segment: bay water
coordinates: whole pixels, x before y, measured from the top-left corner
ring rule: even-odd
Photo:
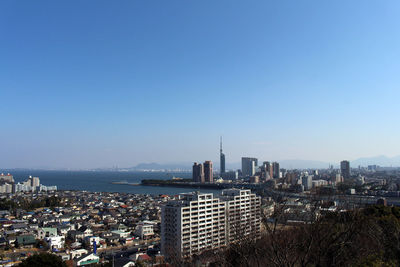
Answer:
[[[118,184],[111,184],[114,182],[125,181],[129,183],[139,183],[144,179],[160,179],[167,180],[173,177],[188,178],[192,177],[191,172],[181,172],[177,173],[171,172],[164,172],[114,171],[75,171],[53,170],[21,170],[0,170],[0,172],[10,172],[14,177],[15,182],[22,182],[28,179],[29,175],[40,178],[40,183],[47,186],[56,185],[59,190],[77,190],[95,192],[116,192],[138,194],[145,194],[158,195],[162,194],[171,195],[195,191],[208,192],[216,194],[220,194],[221,190],[211,189],[183,188],[175,187],[149,186]]]

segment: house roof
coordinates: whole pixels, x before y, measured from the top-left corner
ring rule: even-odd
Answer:
[[[120,258],[115,258],[114,261],[114,266],[117,267],[122,267],[126,265],[127,263],[132,262],[134,262],[131,259],[124,257]]]
[[[98,257],[97,255],[94,255],[91,253],[88,254],[85,254],[80,257],[79,256],[76,260],[77,262],[86,258],[90,256],[95,257],[99,258]]]
[[[26,245],[31,245],[36,243],[35,237],[32,235],[22,235],[17,237],[17,241],[19,244]]]
[[[11,227],[14,229],[23,229],[28,228],[28,225],[23,223],[19,224],[15,224]]]
[[[150,256],[146,254],[141,254],[143,255],[139,255],[138,258],[138,259],[143,261],[147,261],[151,260],[151,257]]]

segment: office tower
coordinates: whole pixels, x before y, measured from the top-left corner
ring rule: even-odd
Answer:
[[[35,189],[36,191],[36,187],[40,186],[40,182],[39,177],[31,177],[30,175],[31,181],[31,185],[34,191]]]
[[[266,180],[268,179],[266,169],[266,162],[262,162],[264,163],[260,166],[260,170],[261,174],[260,179],[265,181]]]
[[[288,172],[285,174],[285,178],[288,183],[292,185],[294,185],[298,184],[299,180],[297,177],[298,176],[297,173],[293,172]]]
[[[256,239],[261,237],[261,211],[260,207],[261,203],[261,197],[257,196],[250,191],[252,190],[244,190],[232,188],[223,190],[222,193],[221,200],[226,201],[226,206],[227,216],[226,220],[227,238],[227,242],[230,243],[238,241],[244,238]]]
[[[302,185],[304,186],[304,190],[310,190],[312,187],[312,182],[313,176],[307,174],[302,177]]]
[[[343,162],[342,160],[340,164],[341,168],[341,173],[344,179],[349,179],[351,174],[350,173],[350,162],[345,160]]]
[[[199,254],[203,251],[207,250],[218,249],[226,246],[226,230],[225,226],[226,214],[226,202],[221,202],[219,198],[214,198],[212,193],[206,194],[196,192],[196,193],[180,194],[177,200],[172,200],[162,207],[161,212],[161,252],[168,260],[189,257],[194,254]]]
[[[280,168],[280,178],[282,178],[286,176],[287,170],[283,168]]]
[[[368,170],[371,171],[376,171],[378,168],[378,166],[376,165],[368,165]]]
[[[221,136],[220,143],[220,176],[222,177],[225,172],[225,156],[222,149],[222,138]]]
[[[272,163],[273,174],[273,178],[276,179],[280,178],[280,170],[279,163],[275,162]]]
[[[255,173],[256,172],[257,160],[256,158],[242,157],[242,176],[244,177],[253,176]]]
[[[263,163],[265,165],[266,175],[266,179],[269,180],[267,179],[272,179],[273,177],[273,167],[271,163],[267,161]]]
[[[341,174],[335,174],[334,178],[334,182],[337,184],[338,183],[343,182]]]
[[[213,183],[213,169],[212,162],[210,161],[205,161],[204,164],[204,174],[205,182]]]
[[[204,170],[203,164],[199,164],[195,162],[193,166],[192,176],[193,182],[202,183],[206,182],[205,181]]]

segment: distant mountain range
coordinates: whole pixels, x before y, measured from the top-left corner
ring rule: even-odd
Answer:
[[[370,157],[365,157],[350,161],[351,167],[355,168],[359,166],[366,167],[369,165],[378,165],[382,167],[400,167],[400,156],[392,157],[388,157],[381,155],[382,156]],[[314,160],[298,160],[282,160],[278,161],[281,168],[290,169],[319,169],[328,168],[332,163]],[[154,163],[141,163],[131,168],[127,168],[130,170],[184,170],[191,171],[193,162],[182,162],[180,163],[170,163],[166,164]],[[235,163],[227,163],[226,168],[229,169],[241,169],[241,162],[237,162]],[[219,164],[217,161],[214,165],[214,169],[217,170],[219,169]],[[340,162],[334,162],[333,165],[335,167],[339,167]]]
[[[370,157],[365,157],[350,161],[351,168],[355,168],[359,166],[363,167],[367,167],[369,165],[377,165],[383,167],[400,167],[400,156],[390,157],[385,156],[381,155],[382,156]],[[281,160],[277,162],[279,162],[282,168],[291,169],[306,169],[308,168],[313,169],[317,169],[328,168],[330,164],[336,168],[340,166],[340,162],[327,162],[311,160]]]
[[[151,163],[141,163],[133,167],[127,169],[132,170],[188,170],[188,171],[192,169],[192,163],[186,162],[188,163],[171,163],[167,164]]]
[[[383,167],[400,167],[400,156],[390,157],[385,156],[381,155],[382,156],[370,157],[365,157],[350,161],[351,167],[355,168],[359,166],[363,167],[367,167],[369,165],[377,165]],[[330,163],[335,167],[339,167],[340,162],[328,163],[328,162],[309,160],[282,160],[278,162],[282,168],[291,169],[304,169],[309,168],[314,169],[321,168],[328,168]]]
[[[281,168],[290,169],[322,169],[329,168],[329,163],[320,161],[312,160],[280,160],[282,161],[278,161],[280,165]]]
[[[193,163],[191,161],[186,163],[171,163],[167,164],[153,163],[141,163],[135,166],[127,169],[130,170],[138,170],[136,171],[143,170],[186,170],[191,171]],[[329,163],[319,161],[303,160],[282,160],[284,161],[279,161],[281,168],[294,169],[317,168],[329,168]],[[226,163],[226,170],[235,170],[241,168],[241,162],[237,162],[235,163]],[[214,170],[219,170],[219,162],[214,163]]]
[[[382,156],[360,158],[351,162],[351,167],[356,167],[360,166],[365,167],[369,165],[378,165],[382,167],[400,167],[400,156],[390,157],[386,157],[388,156],[380,155]]]
[[[162,163],[140,163],[135,166],[126,168],[119,168],[119,170],[134,171],[191,171],[192,169],[193,162]],[[338,168],[341,162],[327,162],[315,160],[303,160],[295,159],[293,160],[278,160],[281,168],[290,169],[323,169],[328,168],[330,164],[337,168]],[[400,156],[390,157],[382,155],[381,156],[371,157],[365,157],[350,161],[351,167],[356,168],[359,166],[366,167],[369,165],[377,165],[381,167],[400,167]],[[15,169],[50,170],[80,170],[103,171],[115,170],[115,168],[106,168],[84,169],[56,168],[43,167],[41,168],[38,167],[34,168],[3,168],[2,171]],[[241,162],[226,162],[226,170],[234,170],[241,169]],[[214,162],[214,170],[219,171],[219,162]],[[262,160],[259,160],[259,165],[262,164]]]

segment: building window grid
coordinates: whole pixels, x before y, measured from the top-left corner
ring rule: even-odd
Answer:
[[[212,203],[216,203],[218,205],[213,205],[206,207],[205,211],[213,216],[207,216],[208,220],[206,225],[202,225],[202,227],[206,226],[205,231],[211,232],[207,235],[208,241],[205,240],[205,234],[202,235],[203,238],[201,240],[202,244],[198,245],[196,250],[194,247],[191,251],[200,251],[198,249],[225,246],[225,226],[225,216],[229,216],[231,214],[225,212],[228,207],[233,210],[236,217],[236,219],[240,219],[240,213],[243,211],[247,211],[246,215],[248,215],[250,209],[248,208],[243,209],[241,206],[244,204],[243,201],[238,201],[234,207],[230,207],[229,202],[226,203],[229,205],[224,205],[224,203],[218,202],[214,200]],[[191,221],[192,226],[194,224],[205,223],[205,220],[197,221],[201,219],[204,219],[203,216],[197,217],[190,217],[190,220],[185,218],[184,222]],[[200,237],[193,232],[192,238],[197,239]],[[187,213],[191,215],[186,209],[185,208],[183,216],[188,216]],[[217,213],[215,209],[211,209],[219,206],[220,213]],[[198,203],[189,204],[194,206]],[[248,203],[246,206],[247,207],[251,206]],[[200,209],[204,210],[204,207],[200,207]],[[188,225],[185,224],[185,230]],[[176,220],[172,220],[173,224]],[[199,215],[194,213],[193,215]],[[249,231],[245,232],[249,234]],[[183,243],[186,245],[189,243]],[[189,228],[190,230],[190,223]],[[184,240],[187,241],[187,239]]]

